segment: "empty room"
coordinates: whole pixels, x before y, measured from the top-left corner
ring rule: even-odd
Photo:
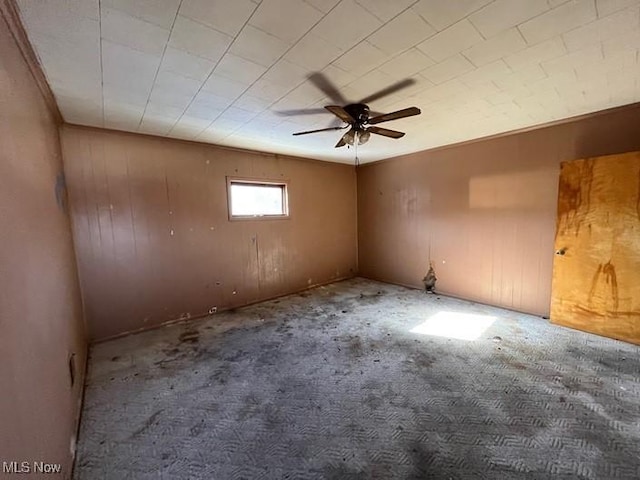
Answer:
[[[639,479],[640,469],[640,0],[0,0],[0,478],[120,479]]]

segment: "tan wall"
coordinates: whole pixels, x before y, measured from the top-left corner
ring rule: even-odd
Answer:
[[[91,337],[99,339],[181,318],[204,315],[212,308],[225,309],[288,293],[356,274],[356,182],[354,168],[350,166],[234,150],[199,144],[89,128],[64,126],[62,135],[81,285]],[[226,176],[233,176],[288,180],[291,219],[285,220],[228,221]]]
[[[63,464],[65,474],[55,478],[69,478],[71,470],[71,442],[74,437],[83,381],[86,346],[69,219],[63,208],[64,193],[58,128],[30,71],[16,44],[0,10],[0,349],[0,462],[21,461],[40,461]],[[74,388],[70,384],[68,358],[71,353],[76,353],[77,376]]]
[[[564,124],[472,143],[413,154],[364,166],[358,173],[359,270],[362,276],[418,287],[432,259],[438,277],[437,290],[443,293],[546,316],[549,312],[559,166],[560,161],[636,150],[640,149],[640,106],[636,105]]]

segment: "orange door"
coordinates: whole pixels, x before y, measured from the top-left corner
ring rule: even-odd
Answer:
[[[634,343],[640,344],[640,152],[564,162],[561,167],[552,290],[551,321],[558,324]]]

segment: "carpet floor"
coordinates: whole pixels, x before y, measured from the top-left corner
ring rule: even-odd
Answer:
[[[94,345],[91,352],[74,478],[79,479],[397,479],[558,478],[585,479],[640,478],[640,347],[552,325],[542,318],[391,285],[356,278],[259,304]]]

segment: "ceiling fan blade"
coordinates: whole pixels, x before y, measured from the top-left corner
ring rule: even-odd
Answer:
[[[368,132],[396,139],[403,137],[406,133],[393,130],[383,128],[374,126],[366,128]]]
[[[338,90],[332,83],[323,73],[319,72],[315,72],[308,76],[308,80],[316,86],[320,90],[330,99],[334,102],[340,104],[347,104],[348,102]]]
[[[348,125],[344,126],[336,127],[332,127],[307,131],[293,133],[294,136],[303,135],[321,132],[328,131],[342,130],[348,127]]]
[[[412,78],[407,78],[407,79],[400,81],[362,99],[359,103],[367,104],[374,101],[394,93],[400,90],[410,86],[416,83],[416,80]]]
[[[324,113],[327,111],[323,108],[310,108],[308,109],[294,109],[275,111],[276,114],[282,116],[310,115]]]
[[[421,110],[416,107],[410,107],[405,109],[404,109],[390,113],[377,116],[369,119],[368,122],[370,124],[375,124],[388,121],[399,119],[420,114]]]
[[[344,108],[340,106],[333,105],[331,106],[325,106],[325,109],[329,111],[346,123],[352,123],[356,121]]]

